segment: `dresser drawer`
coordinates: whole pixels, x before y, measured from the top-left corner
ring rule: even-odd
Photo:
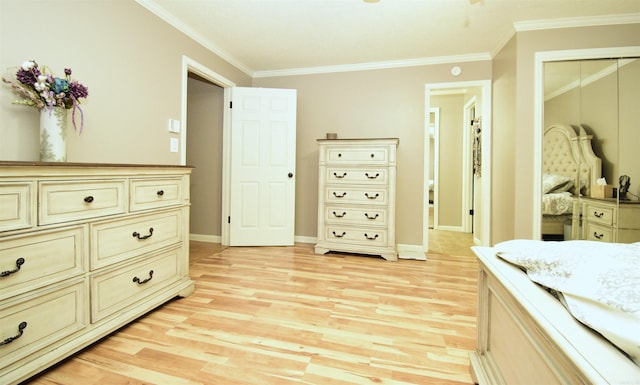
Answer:
[[[126,211],[125,180],[111,180],[97,181],[78,180],[74,181],[54,182],[44,181],[39,184],[39,224],[51,224],[123,213]]]
[[[383,207],[371,207],[363,208],[350,206],[332,205],[327,205],[325,208],[325,222],[331,224],[352,224],[386,226],[388,223],[387,214],[388,210]]]
[[[382,146],[369,146],[366,148],[352,147],[345,146],[343,147],[339,146],[325,147],[325,160],[327,164],[356,164],[379,165],[388,165],[390,162],[389,146],[380,145]]]
[[[387,246],[387,229],[379,229],[363,227],[359,227],[332,225],[328,225],[326,229],[325,239],[329,242],[334,242],[363,245],[364,246]]]
[[[328,203],[362,204],[375,205],[388,205],[388,196],[387,189],[383,188],[359,188],[345,187],[343,188],[331,186],[325,189],[325,201]]]
[[[87,323],[86,288],[84,279],[51,290],[32,293],[0,306],[0,340],[6,343],[0,347],[0,369],[5,367],[31,354],[37,353],[41,349],[85,327]]]
[[[326,179],[327,183],[336,184],[355,184],[388,185],[388,168],[346,168],[328,167],[326,170]]]
[[[588,222],[611,226],[614,222],[614,208],[590,203],[586,203],[586,208],[584,214]]]
[[[94,275],[91,279],[91,322],[96,322],[127,307],[158,290],[180,279],[179,254],[181,249],[177,248],[139,262],[117,269]]]
[[[0,272],[4,275],[0,277],[0,299],[28,290],[33,290],[51,283],[83,273],[83,258],[87,244],[85,226],[77,226],[61,230],[36,232],[32,234],[1,238],[0,247]]]
[[[133,179],[130,183],[130,211],[136,211],[155,208],[165,207],[182,203],[182,178],[147,178],[145,179]]]
[[[586,227],[585,239],[593,241],[610,242],[614,242],[614,231],[611,227],[601,226],[591,223],[587,222]]]
[[[181,242],[182,238],[183,220],[184,215],[182,209],[137,216],[124,219],[106,221],[90,224],[90,231],[92,242],[90,250],[90,262],[92,270],[135,257],[141,254],[150,252]]]
[[[34,219],[32,215],[32,200],[34,192],[34,183],[28,182],[9,182],[5,183],[0,183],[0,232],[4,231],[28,228],[34,226]]]

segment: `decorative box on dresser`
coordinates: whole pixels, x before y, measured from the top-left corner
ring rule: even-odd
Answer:
[[[582,202],[583,228],[583,239],[607,242],[614,242],[625,243],[640,242],[640,202],[634,201],[622,202],[618,203],[617,199],[613,198],[581,198]]]
[[[189,192],[190,167],[176,166],[113,165],[97,164],[0,162],[0,378],[3,384],[14,384],[26,379],[103,337],[176,296],[187,296],[193,292],[195,286],[188,276]]]
[[[318,233],[315,251],[319,255],[331,251],[337,251],[377,255],[391,261],[397,260],[397,253],[395,237],[396,165],[396,150],[400,140],[396,138],[383,139],[318,139],[319,153],[319,164]]]

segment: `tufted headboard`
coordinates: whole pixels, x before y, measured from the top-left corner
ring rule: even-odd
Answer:
[[[554,124],[544,129],[543,148],[543,173],[547,173],[568,176],[574,180],[574,187],[571,191],[573,195],[581,195],[590,196],[591,184],[595,183],[596,179],[601,178],[602,161],[594,154],[591,143],[592,136],[587,134],[583,128],[560,124]]]

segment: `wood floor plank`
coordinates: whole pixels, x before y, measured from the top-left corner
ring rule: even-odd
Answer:
[[[315,255],[311,244],[297,244],[292,247],[225,247],[201,242],[191,242],[190,274],[196,283],[196,291],[187,298],[175,299],[27,382],[34,385],[151,384],[228,384],[232,385],[311,384],[386,384],[399,385],[422,384],[471,384],[468,354],[474,347],[476,331],[477,263],[472,255],[433,254],[425,261],[403,260],[391,262],[375,257],[334,253]]]

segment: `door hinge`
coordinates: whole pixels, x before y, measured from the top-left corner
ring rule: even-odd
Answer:
[[[230,224],[231,223],[231,219],[229,215],[228,217],[228,223]]]
[[[232,108],[232,101],[230,101],[229,106],[229,108]]]
[[[472,209],[470,210],[469,211],[469,215],[472,215],[473,217],[474,213],[474,210]]]

